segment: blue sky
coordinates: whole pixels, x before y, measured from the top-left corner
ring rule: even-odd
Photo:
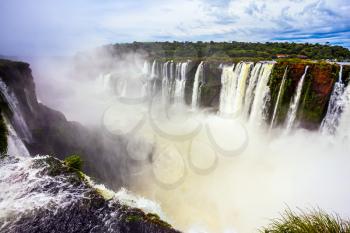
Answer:
[[[58,55],[72,54],[78,51],[109,43],[140,41],[190,40],[239,41],[285,41],[338,44],[350,48],[350,0],[184,0],[142,0],[136,1],[104,0],[1,0],[0,7],[0,54],[17,56]]]

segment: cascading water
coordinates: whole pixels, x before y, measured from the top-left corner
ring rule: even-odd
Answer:
[[[240,114],[243,108],[243,103],[245,95],[247,80],[253,63],[248,63],[244,62],[240,71],[239,74],[237,82],[237,87],[234,100],[234,113],[236,114]]]
[[[268,83],[271,72],[274,65],[274,63],[263,63],[259,74],[258,81],[256,85],[254,98],[249,119],[249,124],[254,126],[258,126],[262,125],[266,117],[265,114],[266,103],[268,102],[269,98],[269,90]]]
[[[142,72],[144,75],[149,75],[150,74],[151,66],[148,60],[145,60],[143,67]]]
[[[297,112],[299,106],[300,100],[301,95],[304,81],[308,70],[309,66],[307,66],[306,65],[305,70],[300,80],[299,80],[295,95],[294,96],[292,100],[291,104],[288,111],[286,123],[286,132],[288,133],[292,128],[294,124],[296,118]]]
[[[9,90],[4,82],[0,79],[0,91],[2,95],[5,99],[8,104],[9,107],[13,114],[13,118],[15,126],[19,129],[21,138],[25,141],[29,142],[30,140],[31,142],[32,137],[31,133],[25,121],[22,113],[19,107],[19,103],[17,99],[13,93]]]
[[[324,134],[335,134],[337,128],[339,124],[339,120],[345,104],[346,94],[344,96],[344,90],[345,86],[343,82],[342,77],[343,66],[341,64],[339,73],[338,80],[334,85],[334,87],[331,95],[330,100],[325,118],[323,120],[320,127],[320,131]]]
[[[350,85],[347,85],[342,96],[342,112],[339,117],[338,123],[338,127],[336,128],[336,132],[339,137],[344,141],[347,142],[349,141],[350,127]]]
[[[222,87],[220,95],[220,106],[219,110],[221,114],[225,115],[240,114],[242,110],[246,87],[246,85],[252,63],[240,62],[233,71],[234,65],[230,66],[222,66],[222,72],[221,79]]]
[[[277,112],[281,97],[282,97],[283,87],[284,89],[285,82],[287,75],[288,67],[288,65],[285,69],[284,73],[280,86],[276,102],[274,108],[273,114],[270,126],[270,128],[271,130],[274,126],[275,119],[277,114]]]
[[[236,88],[236,80],[237,74],[235,70],[234,69],[235,65],[234,64],[229,66],[226,65],[222,66],[221,82],[220,103],[219,110],[221,115],[222,114],[228,114],[233,113],[233,108],[234,92]],[[236,70],[240,70],[241,66],[242,63],[239,63],[236,68]]]
[[[157,62],[155,59],[152,64],[151,72],[150,75],[152,79],[157,77]]]
[[[186,82],[186,76],[187,72],[188,62],[184,62],[182,63],[178,63],[176,67],[175,87],[174,95],[175,101],[175,103],[180,104],[184,103],[185,88]]]
[[[195,76],[194,82],[193,84],[192,101],[192,108],[193,110],[197,109],[198,106],[200,101],[200,91],[203,80],[203,71],[204,65],[203,60],[199,65],[196,71]]]
[[[22,156],[26,157],[30,156],[30,154],[27,149],[22,140],[18,137],[17,133],[13,127],[8,119],[5,118],[7,117],[2,116],[5,122],[7,128],[8,134],[8,145],[7,154],[18,157],[18,156]]]
[[[261,70],[262,64],[263,63],[259,62],[257,63],[256,63],[251,73],[251,74],[245,96],[244,107],[244,115],[247,119],[250,113],[252,103],[254,98],[255,90],[258,80],[259,75]]]
[[[169,84],[170,82],[168,72],[168,68],[169,62],[165,62],[162,67],[162,100],[163,104],[167,104],[169,101],[170,96],[169,95]]]

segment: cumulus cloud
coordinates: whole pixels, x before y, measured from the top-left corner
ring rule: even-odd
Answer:
[[[89,48],[107,43],[122,42],[164,40],[196,40],[279,41],[314,42],[323,43],[327,41],[332,43],[350,47],[350,17],[348,13],[350,9],[350,2],[346,0],[243,0],[166,0],[114,1],[110,0],[102,1],[92,0],[82,1],[56,0],[48,1],[42,0],[34,1],[5,0],[0,3],[0,25],[2,32],[0,39],[0,54],[59,54]]]

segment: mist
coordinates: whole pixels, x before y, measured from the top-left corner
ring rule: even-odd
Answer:
[[[347,133],[340,132],[338,137],[296,128],[287,134],[283,128],[270,129],[266,124],[258,128],[242,117],[226,117],[203,110],[195,110],[181,103],[166,105],[162,102],[160,93],[150,96],[147,92],[149,87],[144,64],[146,57],[143,51],[121,55],[112,55],[109,50],[102,49],[68,59],[39,61],[34,69],[35,80],[39,98],[44,103],[63,112],[68,119],[80,122],[85,125],[102,127],[112,135],[117,135],[125,140],[119,149],[122,157],[128,158],[128,172],[126,181],[129,189],[159,203],[170,222],[176,228],[185,232],[253,232],[270,222],[271,218],[278,217],[285,208],[298,209],[319,208],[331,213],[336,213],[345,218],[350,218],[350,210],[347,206],[350,201],[350,188],[346,184],[350,177],[349,162],[349,143]]]

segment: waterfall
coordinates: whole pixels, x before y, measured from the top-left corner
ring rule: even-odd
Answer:
[[[195,76],[194,82],[193,84],[192,101],[192,108],[193,110],[197,108],[199,104],[200,100],[200,90],[203,80],[203,60],[199,65],[196,71]]]
[[[274,123],[277,113],[278,108],[282,94],[285,82],[287,75],[288,67],[288,65],[285,69],[284,73],[280,86],[276,102],[275,104],[272,118],[270,128],[271,130],[274,126]]]
[[[288,112],[286,124],[286,132],[289,132],[293,126],[294,122],[296,118],[297,111],[299,106],[300,99],[302,91],[304,80],[308,70],[309,66],[306,66],[304,73],[298,83],[297,89],[290,106]]]
[[[8,89],[6,84],[0,79],[0,91],[2,95],[5,99],[10,109],[13,114],[13,117],[14,123],[16,127],[20,132],[20,134],[23,140],[28,142],[31,141],[32,137],[31,133],[25,121],[22,113],[19,106],[19,103],[15,95]]]
[[[261,68],[261,70],[259,73],[258,81],[256,85],[254,98],[249,119],[249,124],[251,125],[255,125],[260,126],[266,118],[265,114],[266,106],[267,101],[268,103],[269,95],[269,88],[267,84],[268,84],[269,79],[274,63],[264,63]]]
[[[150,73],[150,65],[149,61],[145,60],[143,67],[142,72],[144,75],[149,75]],[[152,66],[153,68],[153,65]]]
[[[243,107],[243,103],[245,95],[246,85],[249,74],[252,64],[250,63],[240,62],[234,70],[234,65],[230,66],[223,66],[222,69],[221,82],[222,86],[220,94],[220,106],[219,108],[220,114],[228,115],[237,114],[241,113]]]
[[[326,115],[321,124],[320,129],[322,133],[327,134],[334,134],[339,124],[339,122],[340,116],[343,111],[344,106],[345,102],[346,93],[344,93],[345,86],[343,82],[342,77],[343,66],[341,64],[339,73],[338,80],[334,85],[334,86],[330,99]]]
[[[259,74],[263,63],[259,62],[257,63],[256,63],[251,73],[251,74],[246,92],[245,96],[244,107],[244,115],[247,119],[250,113],[251,107],[254,97],[255,90],[258,80]]]
[[[348,85],[345,89],[344,93],[342,96],[342,112],[339,117],[339,120],[337,120],[338,126],[336,129],[337,129],[337,134],[342,140],[349,141],[350,127],[350,85]]]
[[[243,103],[245,95],[247,80],[248,77],[253,63],[248,63],[244,62],[242,65],[242,67],[240,70],[237,82],[237,88],[235,92],[234,102],[234,106],[233,106],[235,115],[236,114],[240,114],[242,110],[243,106]]]
[[[168,66],[169,62],[165,62],[163,65],[162,70],[162,100],[163,104],[167,104],[169,101],[169,80],[170,82],[168,75]]]
[[[178,103],[183,104],[185,99],[185,93],[186,77],[188,62],[184,62],[182,63],[178,63],[176,67],[175,87],[174,95],[175,101],[175,103]]]
[[[22,140],[18,137],[17,133],[13,127],[10,122],[6,117],[2,116],[6,125],[8,131],[8,135],[7,139],[8,141],[8,145],[7,154],[12,156],[19,157],[23,157],[30,156],[30,154],[27,149]]]
[[[157,76],[157,62],[155,59],[152,64],[151,72],[150,77],[151,75],[151,79],[158,77]]]
[[[234,71],[234,69],[235,65],[228,66],[226,65],[222,66],[221,82],[220,103],[219,110],[221,115],[222,114],[228,114],[233,113],[233,105],[234,91],[236,88],[236,81],[237,77],[236,70],[240,70],[241,66],[241,63],[239,63],[236,68]]]

